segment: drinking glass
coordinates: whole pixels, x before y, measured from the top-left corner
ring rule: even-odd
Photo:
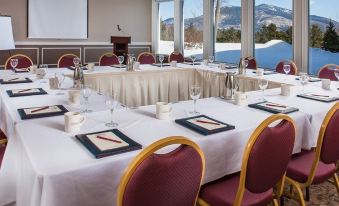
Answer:
[[[118,123],[114,122],[113,119],[113,113],[118,103],[116,100],[116,95],[114,94],[111,96],[109,95],[105,97],[105,104],[110,111],[110,122],[106,123],[105,126],[115,128],[118,126]]]
[[[283,69],[286,75],[286,81],[289,73],[290,73],[291,67],[289,64],[284,64],[283,67]]]
[[[161,69],[163,67],[164,55],[159,55],[158,60],[159,58],[159,62],[161,63]]]
[[[84,100],[85,100],[84,105],[85,103],[85,109],[81,112],[84,113],[88,113],[92,112],[92,111],[88,109],[88,106],[89,98],[91,95],[92,91],[90,87],[88,86],[84,86],[81,90],[81,94]]]
[[[58,87],[59,91],[55,94],[58,95],[64,95],[63,91],[62,93],[61,90],[61,86],[63,82],[65,79],[65,74],[61,72],[57,73],[55,73],[55,77],[57,78],[58,82]]]
[[[122,64],[124,61],[124,56],[118,56],[119,67],[122,68]]]
[[[75,67],[78,67],[80,64],[80,59],[78,57],[74,57],[76,58],[73,58],[73,63]]]
[[[48,65],[46,64],[40,64],[39,67],[39,69],[41,69],[45,70],[45,73],[47,73]],[[46,79],[45,81],[45,76],[40,82],[41,83],[47,83]]]
[[[268,87],[268,80],[263,78],[259,78],[258,81],[259,87],[262,91],[262,101],[265,101],[264,93],[266,88]]]
[[[211,65],[213,63],[215,58],[213,57],[215,56],[209,56],[208,60]]]
[[[191,55],[190,57],[193,63],[193,67],[195,65],[196,57],[195,55]]]
[[[10,62],[10,64],[12,68],[14,73],[12,74],[16,75],[15,70],[15,69],[18,65],[19,62],[18,59],[11,59]]]
[[[300,81],[303,87],[302,92],[306,91],[305,90],[305,86],[307,83],[309,79],[308,74],[306,73],[302,73],[302,72],[298,75],[300,75]]]
[[[201,89],[200,86],[194,85],[190,88],[190,97],[193,99],[194,103],[194,111],[190,112],[191,115],[197,115],[201,114],[196,110],[196,105],[197,101],[200,97],[201,93]]]
[[[339,68],[335,68],[334,71],[334,73],[338,81],[338,90],[339,88]]]

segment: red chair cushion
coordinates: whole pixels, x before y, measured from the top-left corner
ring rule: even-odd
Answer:
[[[319,73],[319,78],[328,79],[330,79],[332,81],[338,81],[334,73],[334,70],[330,68],[326,67],[322,69],[321,69]]]
[[[20,69],[21,68],[27,68],[33,65],[32,64],[32,63],[30,59],[24,56],[16,56],[10,59],[18,59],[18,64],[16,68]],[[5,66],[6,69],[12,69],[12,67],[10,63],[10,61],[8,61],[8,62]]]
[[[126,187],[123,198],[123,206],[149,205],[166,206],[180,205],[185,206],[194,206],[199,191],[202,174],[202,161],[198,152],[193,148],[189,146],[182,146],[167,154],[153,154],[144,160],[138,167],[131,177]]]
[[[337,110],[333,115],[328,124],[325,132],[322,146],[321,155],[320,157],[323,162],[327,164],[336,163],[339,159],[339,129],[337,128],[339,124],[339,110]]]
[[[281,62],[280,61],[276,67],[276,72],[280,73],[285,74],[284,69],[283,71],[283,67],[285,63],[286,62],[282,61]],[[297,73],[297,68],[295,68],[294,64],[290,63],[289,62],[290,67],[290,71],[289,75],[296,75]]]
[[[236,196],[239,184],[240,176],[239,172],[236,174],[230,175],[207,184],[203,186],[200,192],[200,197],[205,201],[212,206],[233,206]],[[272,201],[273,197],[273,189],[269,189],[268,191],[262,193],[256,194],[249,191],[245,189],[245,191],[241,205],[244,206],[249,205],[253,206],[257,206],[268,205]]]
[[[170,56],[170,61],[177,61],[177,63],[182,63],[186,60],[184,60],[184,56],[180,53],[172,53]]]
[[[4,155],[6,147],[1,145],[0,146],[0,168],[2,163],[2,162]]]
[[[314,161],[315,156],[315,152],[313,151],[302,151],[302,152],[293,156],[288,166],[287,172],[287,176],[301,183],[305,183],[307,180],[310,173],[311,168]],[[321,161],[320,160],[315,174],[315,176],[313,182],[313,184],[318,184],[323,182],[330,178],[334,173],[336,168],[335,169],[335,164],[326,164]]]
[[[68,68],[72,66],[74,66],[73,59],[76,57],[72,55],[67,55],[69,56],[65,56],[60,59],[59,64],[59,68]]]
[[[101,65],[99,66],[109,66],[119,64],[118,58],[114,55],[110,56],[107,55],[103,56],[100,60],[99,64]]]
[[[140,63],[141,64],[152,64],[156,63],[154,56],[150,54],[141,54],[138,59],[138,60]]]

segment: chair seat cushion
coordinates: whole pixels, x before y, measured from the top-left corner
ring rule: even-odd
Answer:
[[[306,182],[309,175],[310,175],[310,171],[315,158],[316,153],[313,151],[302,151],[302,152],[293,156],[288,166],[287,172],[287,176],[294,180],[295,180],[301,183],[305,183]],[[321,161],[320,160],[315,174],[315,175],[314,179],[312,183],[314,184],[318,184],[323,182],[330,178],[334,173],[335,171],[335,164],[326,164]]]
[[[199,197],[212,206],[232,206],[235,200],[239,184],[240,178],[240,173],[230,175],[202,186]],[[273,197],[273,190],[269,188],[269,190],[263,193],[258,194],[252,193],[246,189],[242,201],[242,206],[252,206],[267,205],[272,201]]]

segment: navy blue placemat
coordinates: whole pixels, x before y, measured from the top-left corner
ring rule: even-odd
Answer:
[[[29,96],[40,95],[44,95],[48,93],[43,89],[41,88],[32,88],[33,91],[33,89],[37,89],[40,91],[38,92],[33,92],[17,93],[13,93],[13,90],[8,90],[6,91],[9,97],[20,97]],[[22,89],[23,92],[26,89]]]
[[[24,108],[18,109],[18,112],[21,119],[24,120],[29,119],[42,118],[56,116],[65,115],[63,114],[69,111],[62,105],[53,105],[49,107],[56,106],[61,110],[57,112],[40,113],[34,114],[26,114],[25,109],[36,109],[43,108],[43,106],[39,107],[28,108]]]
[[[28,83],[32,83],[33,81],[31,79],[27,78],[24,79],[26,80],[18,81],[5,81],[4,79],[0,79],[0,84],[13,84]],[[12,80],[18,79],[20,78],[14,77],[13,76]]]
[[[306,94],[300,94],[296,96],[298,97],[312,100],[328,103],[332,102],[337,101],[339,100],[339,97],[332,97],[325,95],[321,95],[309,93],[304,93]]]
[[[263,101],[265,102],[261,102],[247,105],[251,108],[253,108],[261,110],[275,114],[279,114],[279,113],[283,114],[287,114],[298,111],[300,110],[297,108],[287,106],[271,102]],[[270,105],[275,105],[275,107],[274,107]]]

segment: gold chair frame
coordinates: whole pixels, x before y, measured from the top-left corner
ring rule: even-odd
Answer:
[[[111,52],[106,52],[108,53],[104,53],[104,54],[100,56],[99,61],[99,66],[102,66],[101,63],[102,58],[106,56],[108,57],[112,57],[115,56],[118,60],[118,56],[115,54]]]
[[[122,177],[118,188],[117,203],[118,206],[122,206],[123,204],[123,198],[126,187],[130,179],[140,164],[147,158],[158,150],[167,146],[177,144],[190,146],[194,148],[199,154],[201,158],[202,162],[202,174],[200,182],[200,187],[205,173],[205,157],[201,149],[197,144],[190,140],[184,137],[178,136],[171,136],[173,137],[168,137],[160,140],[153,143],[142,151],[140,153],[132,162],[127,168],[124,173]],[[198,193],[196,199],[197,202],[198,197]]]
[[[141,56],[145,55],[152,56],[154,60],[155,64],[157,62],[156,59],[156,58],[152,53],[148,52],[143,52],[139,54],[137,60],[139,63],[140,61],[138,60],[142,57]]]
[[[33,66],[34,64],[31,58],[26,55],[22,54],[16,54],[12,56],[6,59],[8,60],[5,61],[5,65],[4,69],[6,70],[7,68],[6,67],[10,60],[16,57],[23,57],[28,59]]]
[[[312,185],[313,180],[315,175],[318,164],[319,164],[322,146],[325,133],[327,127],[332,117],[339,108],[339,102],[337,102],[328,112],[325,117],[322,124],[320,129],[317,143],[317,147],[315,149],[315,158],[312,165],[309,177],[305,183],[301,183],[288,177],[286,177],[286,181],[291,184],[292,188],[290,192],[291,193],[286,195],[289,197],[300,200],[299,201],[300,205],[304,206],[306,205],[302,191],[302,189],[307,188]],[[337,191],[339,195],[339,181],[338,176],[335,172],[333,176],[333,181],[328,181],[333,184],[334,184],[337,190]],[[293,196],[293,188],[295,188],[297,193],[297,197]]]
[[[241,170],[240,175],[240,179],[238,188],[235,200],[233,205],[236,206],[241,206],[244,193],[245,193],[245,186],[247,171],[247,165],[249,158],[251,152],[254,145],[258,139],[263,130],[273,123],[279,120],[285,120],[290,122],[293,124],[295,131],[296,129],[294,120],[290,117],[286,115],[282,114],[277,114],[269,117],[260,124],[252,134],[246,146],[243,157]],[[283,190],[285,179],[285,174],[280,181],[276,186],[276,194],[274,195],[273,202],[274,205],[277,206],[279,205],[278,200],[281,196],[283,192]],[[199,197],[198,202],[200,206],[210,206],[207,202],[200,198]]]
[[[73,56],[73,58],[79,58],[80,59],[77,55],[69,53],[67,54],[65,54],[61,56],[58,60],[58,61],[57,65],[59,69],[60,67],[60,63],[61,59],[67,56]]]

